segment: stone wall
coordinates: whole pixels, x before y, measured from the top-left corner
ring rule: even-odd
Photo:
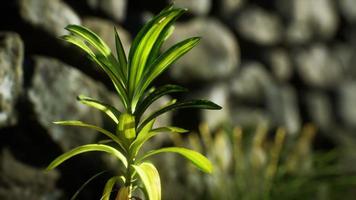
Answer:
[[[254,127],[259,123],[266,123],[271,127],[284,126],[290,134],[298,133],[303,123],[312,122],[320,129],[318,145],[324,148],[332,146],[353,147],[356,142],[356,20],[356,0],[175,0],[176,6],[188,7],[190,11],[177,22],[174,33],[167,42],[165,48],[189,36],[202,36],[202,42],[179,61],[158,80],[156,84],[177,83],[187,86],[191,90],[188,96],[178,98],[202,97],[211,99],[224,107],[223,111],[181,111],[164,117],[160,123],[172,123],[195,130],[198,123],[206,120],[213,129],[224,123],[246,127]],[[42,170],[56,155],[78,145],[99,140],[96,134],[87,130],[54,126],[51,122],[55,120],[74,119],[109,127],[109,122],[99,113],[77,103],[75,97],[82,93],[120,106],[109,81],[82,53],[57,38],[66,33],[65,26],[72,23],[85,25],[99,34],[114,49],[113,25],[117,27],[127,53],[133,38],[144,22],[170,3],[169,1],[109,0],[8,0],[1,3],[0,12],[0,198],[5,200],[28,199],[68,199],[84,181],[99,171],[117,166],[99,153],[71,160],[57,171],[47,173]],[[109,171],[87,187],[78,199],[98,199],[106,176],[110,175]],[[350,155],[346,161],[351,164],[356,156]],[[161,145],[164,139],[155,141],[154,145]]]

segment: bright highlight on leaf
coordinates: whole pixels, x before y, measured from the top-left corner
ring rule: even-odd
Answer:
[[[185,148],[172,147],[153,150],[139,157],[139,152],[144,144],[150,139],[158,134],[165,133],[184,133],[188,130],[173,126],[154,128],[155,118],[167,112],[179,109],[192,108],[218,110],[222,107],[208,100],[196,100],[180,101],[175,99],[159,109],[147,114],[147,118],[141,120],[144,113],[155,101],[164,96],[172,93],[187,92],[187,89],[180,86],[168,84],[154,89],[151,85],[154,80],[182,56],[198,44],[200,37],[188,38],[174,45],[162,53],[160,48],[164,42],[172,33],[174,29],[173,24],[186,10],[169,6],[148,22],[139,32],[132,44],[128,57],[127,57],[117,31],[114,27],[116,50],[117,54],[113,56],[112,51],[104,41],[96,34],[90,30],[80,25],[69,25],[65,28],[71,33],[60,38],[82,50],[97,65],[102,69],[111,80],[124,109],[120,110],[111,105],[80,94],[77,99],[80,103],[96,109],[106,114],[116,125],[111,129],[114,133],[97,126],[79,121],[58,121],[53,123],[60,125],[81,127],[95,130],[106,136],[105,143],[112,145],[98,144],[90,144],[77,147],[59,156],[46,169],[52,169],[69,159],[79,154],[94,151],[106,152],[115,157],[123,164],[123,169],[119,170],[119,174],[108,180],[104,189],[101,200],[109,200],[114,191],[116,200],[142,199],[133,196],[134,190],[138,188],[142,189],[149,200],[161,200],[161,186],[159,174],[154,165],[144,161],[153,155],[166,152],[179,154],[191,161],[197,168],[204,172],[212,173],[212,165],[208,159],[199,153]],[[116,188],[119,183],[121,189]]]

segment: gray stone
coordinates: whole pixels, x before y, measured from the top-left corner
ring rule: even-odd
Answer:
[[[213,19],[198,18],[185,23],[177,23],[174,33],[167,41],[166,48],[186,38],[196,36],[201,36],[202,38],[199,44],[175,63],[170,72],[173,78],[179,81],[206,80],[211,80],[224,78],[229,76],[238,66],[240,59],[240,54],[237,42],[231,31],[218,21]]]
[[[345,124],[347,126],[354,129],[356,128],[356,82],[354,81],[347,81],[340,85],[340,86],[338,90],[339,99],[338,100],[338,111],[341,118]]]
[[[334,122],[335,122],[333,118],[332,105],[330,100],[326,94],[320,91],[313,91],[311,92],[307,92],[305,96],[305,100],[308,114],[312,122],[313,123],[319,128],[323,130],[328,130],[329,128],[333,126]]]
[[[356,52],[353,44],[347,43],[338,43],[334,45],[331,50],[332,55],[339,61],[341,66],[345,73],[344,76],[349,78],[352,79],[356,78],[356,67],[355,69],[354,64],[356,61]]]
[[[340,0],[336,2],[340,3],[339,4],[340,9],[343,16],[350,22],[356,22],[356,1],[352,0]]]
[[[314,87],[327,88],[331,88],[336,86],[339,81],[343,79],[344,73],[343,69],[340,62],[334,54],[325,46],[321,44],[316,44],[306,49],[302,49],[294,56],[296,65],[297,71],[302,80],[308,85]]]
[[[232,108],[231,113],[232,125],[237,126],[239,126],[247,129],[250,128],[255,128],[259,125],[261,124],[265,124],[269,127],[272,123],[269,113],[265,110],[261,108],[244,106],[236,106]]]
[[[2,32],[0,35],[0,127],[12,125],[16,122],[16,116],[15,105],[19,95],[20,95],[22,89],[23,77],[23,69],[22,67],[24,50],[23,43],[19,35],[15,33],[7,32]]]
[[[231,80],[230,87],[230,91],[233,97],[238,101],[246,102],[251,103],[260,103],[264,102],[265,98],[265,92],[266,88],[270,87],[274,84],[271,77],[269,73],[262,64],[255,62],[242,63],[241,69]]]
[[[338,19],[337,8],[334,1],[330,0],[291,0],[287,1],[283,0],[279,0],[277,4],[281,13],[285,16],[289,23],[287,29],[287,40],[291,43],[304,43],[309,41],[313,37],[320,39],[328,39],[334,36],[337,30],[339,18]]]
[[[112,50],[115,56],[116,54],[115,35],[114,30],[114,26],[115,26],[117,30],[124,48],[126,55],[128,55],[131,42],[131,37],[128,31],[127,31],[119,25],[115,24],[110,21],[104,19],[92,17],[86,17],[88,18],[83,18],[82,23],[82,24],[90,29],[99,35],[108,45]]]
[[[170,0],[170,2],[175,4],[175,6],[188,9],[188,13],[192,13],[192,14],[200,16],[208,14],[211,8],[211,4],[212,4],[211,0],[193,0],[195,1],[187,0]]]
[[[296,134],[300,131],[301,125],[301,118],[299,110],[297,98],[295,89],[290,86],[286,85],[287,86],[280,86],[270,87],[266,90],[267,102],[266,100],[267,109],[269,112],[274,125],[280,127],[284,127],[288,134]]]
[[[219,13],[224,17],[225,17],[229,16],[237,11],[242,7],[246,0],[221,0],[219,1],[220,5],[220,8]]]
[[[236,15],[235,24],[235,30],[245,39],[260,45],[273,45],[279,42],[283,39],[282,26],[281,22],[278,16],[263,9],[258,7],[252,7],[242,11],[237,17]]]
[[[293,73],[293,69],[291,59],[287,51],[281,48],[277,48],[277,49],[270,50],[267,54],[267,61],[271,69],[271,71],[273,75],[278,81],[285,82],[289,81]]]
[[[79,71],[55,59],[38,56],[34,58],[34,76],[33,74],[31,85],[28,91],[28,97],[29,101],[32,105],[35,115],[39,124],[47,131],[49,135],[63,150],[67,150],[79,145],[93,142],[97,135],[95,132],[89,129],[72,127],[61,126],[52,124],[53,121],[64,120],[77,120],[96,125],[101,126],[102,120],[100,112],[92,108],[82,104],[76,101],[76,96],[82,94],[94,98],[98,98],[100,94],[105,93],[105,88],[99,83],[91,79]]]
[[[21,200],[25,199],[30,200],[37,200],[41,199],[52,200],[57,200],[61,199],[61,191],[55,188],[56,182],[59,177],[59,173],[56,171],[45,172],[43,169],[38,169],[23,163],[15,159],[8,150],[2,150],[0,157],[0,199],[5,200]]]
[[[34,27],[43,30],[56,37],[66,34],[68,32],[63,28],[70,24],[80,24],[80,19],[74,11],[62,1],[58,0],[42,1],[44,0],[17,0],[18,2],[20,15],[22,20]]]
[[[126,14],[127,0],[85,0],[85,2],[92,10],[96,12],[100,12],[104,13],[111,18],[116,21],[120,22],[124,20],[126,16]]]

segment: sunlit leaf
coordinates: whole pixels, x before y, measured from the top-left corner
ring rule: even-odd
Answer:
[[[132,165],[135,170],[139,176],[145,188],[147,195],[149,198],[149,200],[161,200],[161,186],[159,174],[157,170],[154,166],[154,165],[150,163],[145,162],[139,165]]]
[[[130,51],[129,60],[129,92],[130,96],[134,94],[134,92],[137,88],[140,81],[142,75],[145,70],[146,64],[149,57],[151,51],[157,40],[161,34],[170,23],[179,17],[186,10],[182,9],[170,9],[155,17],[143,27],[134,41],[132,47]]]
[[[145,90],[152,82],[159,75],[163,72],[174,62],[190,50],[196,45],[197,45],[200,39],[201,38],[195,37],[191,38],[190,38],[178,43],[170,48],[155,60],[152,64],[153,67],[149,67],[149,71],[148,69],[143,76],[142,80],[141,80],[132,102],[134,109],[140,97]]]
[[[125,182],[125,180],[124,176],[115,176],[111,178],[106,182],[101,199],[99,200],[110,200],[110,196],[112,192],[112,190],[116,183],[119,182],[122,184],[126,183]]]
[[[100,127],[93,125],[85,123],[81,121],[78,121],[73,120],[69,121],[56,121],[52,123],[59,125],[72,126],[84,127],[88,128],[93,129],[105,135],[111,139],[119,145],[124,149],[123,145],[119,138],[117,136],[110,132]]]
[[[122,162],[125,167],[127,167],[128,163],[126,157],[120,152],[114,148],[107,145],[101,144],[87,144],[89,145],[85,145],[77,147],[61,155],[51,162],[47,168],[47,170],[51,170],[55,168],[62,163],[67,160],[79,154],[87,152],[95,151],[99,151],[106,152],[116,157]]]
[[[115,31],[115,42],[116,46],[117,58],[119,62],[119,66],[121,69],[123,74],[126,78],[127,80],[128,76],[128,71],[127,60],[126,56],[122,43],[118,34],[118,32],[115,27],[114,33]]]
[[[206,157],[199,153],[195,151],[189,149],[177,147],[169,147],[167,148],[163,148],[156,150],[151,151],[147,153],[136,162],[140,162],[148,158],[153,155],[166,152],[178,153],[179,154],[191,161],[196,167],[202,171],[207,173],[211,173],[213,171],[213,167],[211,163]]]
[[[133,156],[136,156],[139,150],[143,144],[149,137],[149,133],[151,130],[155,121],[155,119],[153,119],[142,128],[134,142],[131,144],[129,150]]]
[[[95,108],[101,111],[102,111],[110,117],[116,124],[118,123],[118,119],[121,113],[114,107],[110,105],[99,101],[83,95],[80,95],[77,97],[78,101],[79,101],[84,104]]]
[[[161,97],[168,94],[173,93],[181,92],[185,92],[188,90],[185,88],[177,85],[173,85],[169,84],[167,85],[165,85],[157,89],[152,92],[144,99],[142,103],[140,103],[136,111],[135,110],[135,115],[137,119],[137,121],[139,121],[142,115],[149,106],[155,101]]]
[[[169,111],[178,109],[191,108],[205,109],[216,110],[220,109],[222,108],[218,105],[210,101],[206,100],[191,100],[187,101],[177,102],[175,103],[158,110],[154,112],[141,123],[138,130],[139,130],[144,126],[150,121],[154,118],[158,117],[158,116],[163,114]]]

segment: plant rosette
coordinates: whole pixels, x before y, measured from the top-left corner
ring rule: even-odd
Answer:
[[[159,174],[155,166],[147,160],[152,156],[164,152],[176,153],[184,157],[202,171],[210,174],[213,169],[211,162],[201,154],[189,149],[177,147],[170,147],[157,149],[146,152],[140,152],[142,146],[151,138],[162,133],[183,133],[188,131],[182,128],[171,126],[152,128],[157,117],[167,112],[178,109],[192,108],[218,110],[222,108],[211,101],[205,100],[172,101],[163,107],[150,113],[147,117],[143,119],[143,114],[152,103],[163,96],[168,94],[188,91],[179,85],[166,85],[156,88],[151,87],[151,83],[174,62],[198,44],[200,38],[196,37],[189,38],[174,45],[164,52],[160,52],[162,44],[173,32],[173,23],[187,10],[169,6],[145,24],[133,41],[128,57],[126,56],[118,34],[114,29],[117,54],[115,58],[110,49],[97,34],[82,26],[69,24],[66,28],[70,34],[62,36],[62,39],[74,45],[80,49],[109,76],[124,107],[121,111],[108,104],[79,94],[77,100],[85,105],[95,108],[105,113],[116,125],[114,133],[100,127],[80,121],[58,121],[53,123],[68,126],[76,126],[93,129],[106,136],[111,142],[107,144],[89,144],[77,147],[57,157],[46,169],[52,170],[65,161],[79,154],[94,151],[106,152],[117,158],[122,164],[123,168],[122,173],[109,179],[106,184],[101,199],[109,200],[116,185],[120,183],[120,188],[116,195],[116,200],[126,200],[135,198],[132,193],[138,189],[142,190],[147,200],[161,200],[161,184]]]

